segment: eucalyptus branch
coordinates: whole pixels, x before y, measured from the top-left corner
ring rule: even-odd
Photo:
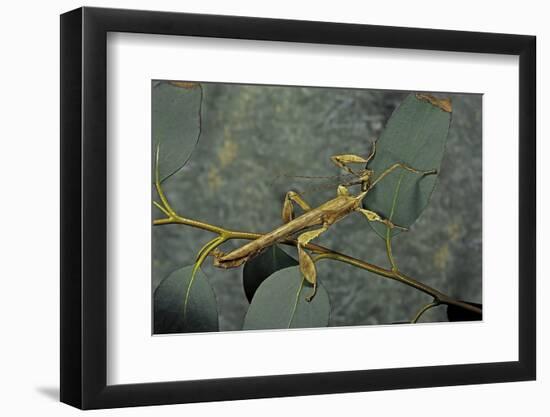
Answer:
[[[389,231],[386,240],[386,245],[392,269],[390,270],[381,267],[352,257],[312,243],[302,244],[301,246],[319,255],[314,258],[314,262],[324,259],[330,259],[345,263],[368,271],[383,277],[395,280],[432,296],[437,304],[451,304],[476,313],[481,314],[481,309],[475,306],[457,300],[429,286],[403,274],[398,270],[391,254],[391,235]],[[155,201],[152,203],[167,216],[165,218],[153,220],[153,225],[181,224],[211,232],[219,235],[214,245],[206,244],[199,252],[198,261],[199,266],[209,254],[221,244],[233,239],[254,240],[264,236],[264,234],[230,230],[225,228],[178,215],[169,202],[162,188],[158,169],[159,147],[157,144],[156,155],[155,184],[161,203]],[[298,240],[288,238],[281,240],[282,244],[294,246],[298,246]]]
[[[385,240],[387,256],[393,271],[396,272],[398,271],[398,268],[394,259],[392,250],[391,241],[392,237],[391,232],[391,230],[388,226],[386,229],[386,236]]]
[[[437,290],[400,272],[393,271],[341,253],[317,244],[308,243],[303,247],[319,255],[314,258],[315,262],[322,259],[330,259],[345,263],[368,271],[383,277],[395,280],[430,295],[439,301],[440,304],[451,304],[479,314],[481,314],[481,309],[475,306],[456,300]],[[225,241],[234,239],[253,240],[261,237],[265,234],[259,233],[247,232],[230,230],[222,227],[180,216],[176,214],[160,219],[156,219],[152,222],[155,226],[171,224],[178,224],[190,226],[217,234],[225,238]],[[291,246],[297,246],[298,243],[296,239],[284,239],[280,243]]]
[[[424,313],[430,309],[439,305],[440,305],[440,302],[436,300],[434,300],[434,301],[422,307],[411,321],[412,325],[413,324],[417,323],[420,318]]]

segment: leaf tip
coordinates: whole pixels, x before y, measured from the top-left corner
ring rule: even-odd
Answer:
[[[187,89],[191,89],[195,88],[199,86],[199,83],[195,82],[177,81],[169,81],[169,85],[170,84],[176,87]]]
[[[452,111],[452,102],[450,98],[439,99],[429,94],[418,93],[414,96],[419,100],[427,102],[436,107],[446,112],[451,113]]]

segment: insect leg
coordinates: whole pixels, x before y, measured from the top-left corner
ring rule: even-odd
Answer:
[[[297,193],[293,191],[289,191],[286,195],[284,201],[282,211],[282,218],[284,223],[290,222],[294,217],[294,208],[293,203],[295,203],[299,206],[305,211],[311,210],[311,208],[307,202]]]
[[[352,170],[347,164],[355,163],[366,164],[375,156],[376,150],[376,140],[372,145],[372,150],[366,158],[353,154],[347,154],[335,155],[330,158],[332,162],[340,168],[343,169],[349,173],[357,176],[361,175]]]
[[[343,169],[349,173],[358,176],[358,174],[351,169],[347,164],[356,163],[366,164],[369,160],[360,156],[352,154],[343,154],[341,155],[335,155],[330,158],[332,162],[340,168]]]
[[[303,247],[303,246],[308,244],[311,240],[316,238],[328,229],[329,225],[325,224],[320,228],[305,232],[299,235],[297,248],[298,248],[300,271],[306,280],[313,285],[313,291],[310,295],[306,297],[306,301],[310,302],[316,294],[317,288],[317,278],[315,265],[313,260]]]
[[[371,189],[373,187],[386,176],[395,170],[399,168],[403,169],[416,174],[420,174],[424,176],[427,175],[434,175],[438,173],[436,169],[424,171],[416,169],[402,162],[397,162],[399,163],[395,163],[389,167],[383,172],[374,180],[370,186]]]
[[[376,221],[385,224],[389,229],[397,228],[405,231],[409,230],[405,227],[401,227],[403,226],[396,225],[389,220],[382,217],[377,213],[376,212],[358,207],[356,210],[362,213],[370,221]]]
[[[361,208],[357,208],[356,210],[359,211],[366,216],[369,221],[377,221],[382,223],[387,226],[386,233],[386,249],[387,255],[391,265],[393,271],[398,273],[398,268],[393,255],[391,243],[391,230],[394,228],[398,228],[407,231],[408,229],[404,227],[393,224],[390,220],[382,218],[380,215],[375,212]]]
[[[372,148],[370,153],[367,157],[366,160],[367,163],[375,156],[376,152],[376,144],[377,140],[375,140],[372,144]]]

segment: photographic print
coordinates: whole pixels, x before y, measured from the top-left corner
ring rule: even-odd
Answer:
[[[92,409],[510,382],[536,380],[536,36],[249,17],[84,7],[61,15],[61,137],[60,400],[77,408]]]
[[[152,149],[152,261],[153,334],[409,324],[482,320],[482,94],[291,86],[230,84],[180,80],[153,80],[151,85]]]

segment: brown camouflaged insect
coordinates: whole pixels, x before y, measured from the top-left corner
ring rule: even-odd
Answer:
[[[315,295],[317,287],[317,276],[314,261],[304,248],[309,242],[328,230],[330,226],[354,212],[360,212],[370,221],[380,222],[391,228],[408,229],[392,223],[375,212],[361,207],[361,203],[369,191],[380,181],[395,169],[403,169],[416,174],[425,175],[437,174],[437,170],[421,171],[401,162],[394,163],[374,179],[374,171],[367,168],[357,171],[352,170],[348,165],[358,163],[366,166],[376,153],[376,143],[373,143],[373,149],[367,158],[352,154],[331,156],[331,161],[357,178],[354,182],[337,186],[337,196],[315,208],[311,208],[299,194],[293,191],[288,192],[284,200],[282,211],[282,217],[284,224],[259,238],[248,243],[241,247],[226,254],[220,251],[213,253],[215,258],[214,263],[217,267],[230,268],[239,266],[268,247],[278,242],[289,238],[298,233],[297,244],[300,270],[306,280],[313,285],[313,292],[305,298],[310,302]],[[418,99],[430,102],[445,111],[451,112],[451,103],[448,99],[442,100],[426,94],[416,94]],[[347,187],[348,185],[361,185],[361,192],[356,195],[351,194]],[[294,203],[301,207],[305,211],[301,216],[294,217]],[[305,230],[317,226],[321,227],[309,230]]]

